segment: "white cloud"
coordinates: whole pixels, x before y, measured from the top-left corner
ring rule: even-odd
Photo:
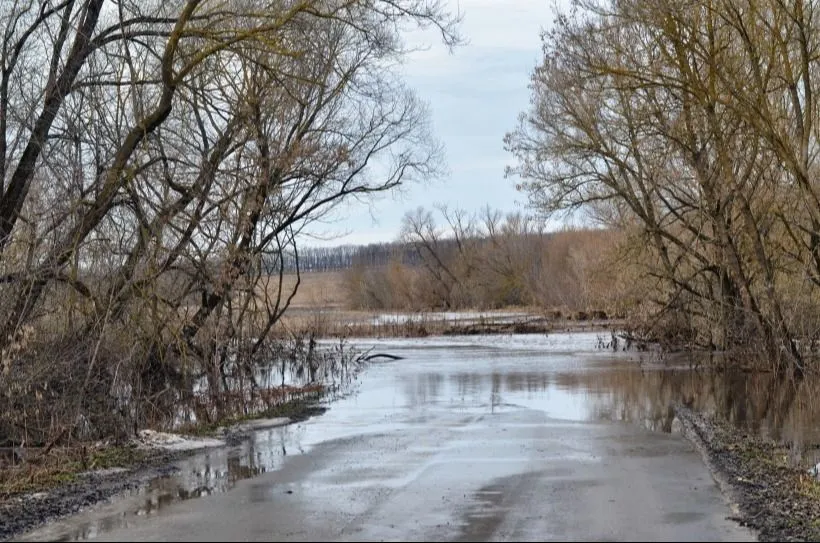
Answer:
[[[550,0],[451,0],[452,10],[459,10],[465,15],[461,31],[469,43],[451,53],[440,43],[438,35],[432,31],[411,33],[406,39],[410,46],[429,45],[428,49],[412,53],[402,68],[408,83],[430,107],[435,135],[445,144],[451,175],[446,179],[436,182],[406,186],[401,195],[381,195],[370,204],[354,203],[340,207],[335,214],[339,221],[321,226],[315,231],[345,233],[340,239],[310,243],[314,245],[334,245],[394,240],[398,234],[404,213],[419,206],[430,208],[437,202],[474,212],[487,205],[503,211],[522,210],[527,197],[515,191],[513,180],[504,178],[504,167],[512,158],[504,151],[502,140],[505,133],[514,128],[518,114],[529,106],[529,77],[541,54],[540,34],[553,20]]]
[[[460,10],[463,15],[461,32],[469,43],[457,48],[451,53],[437,42],[439,36],[432,31],[410,33],[407,37],[407,43],[412,47],[425,47],[426,49],[412,53],[406,65],[406,73],[411,76],[440,75],[444,74],[452,76],[471,71],[475,63],[483,54],[502,55],[513,55],[520,52],[527,56],[535,56],[540,49],[540,32],[552,23],[553,14],[546,0],[462,0],[450,2],[452,11]]]

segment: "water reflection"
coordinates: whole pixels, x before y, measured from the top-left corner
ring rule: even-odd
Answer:
[[[301,426],[291,425],[257,432],[240,446],[228,449],[215,449],[180,463],[180,471],[174,475],[156,478],[143,487],[132,491],[125,498],[126,504],[124,510],[112,514],[109,510],[101,511],[97,518],[81,524],[59,537],[50,539],[61,541],[72,541],[94,539],[115,529],[128,527],[141,519],[155,515],[178,501],[198,498],[229,491],[238,482],[280,468],[289,451],[298,454],[303,452],[301,441],[304,430]]]
[[[556,384],[562,388],[596,393],[592,403],[597,418],[637,422],[650,421],[653,429],[664,429],[669,426],[670,406],[678,402],[702,412],[718,416],[747,431],[789,443],[796,441],[812,444],[820,443],[820,433],[815,422],[820,414],[820,404],[813,399],[820,387],[817,379],[806,380],[799,388],[794,383],[777,381],[772,374],[754,374],[743,372],[717,372],[680,369],[662,369],[638,370],[627,368],[614,368],[609,370],[581,373],[560,373],[556,375]]]
[[[550,416],[575,420],[634,422],[654,431],[672,432],[674,416],[673,404],[679,403],[704,413],[717,416],[746,431],[791,445],[794,461],[802,460],[813,464],[820,460],[820,378],[809,377],[799,384],[780,380],[770,373],[752,373],[741,371],[713,371],[689,368],[676,359],[642,368],[636,361],[615,360],[599,361],[594,366],[571,371],[488,371],[484,368],[450,373],[432,372],[416,374],[403,388],[408,406],[417,407],[436,401],[483,409],[493,413],[504,407],[524,407],[543,410]]]
[[[669,357],[665,360],[643,361],[587,350],[577,350],[570,335],[553,335],[557,347],[536,352],[530,344],[527,351],[516,350],[515,343],[455,349],[446,345],[422,348],[404,347],[404,362],[373,366],[363,381],[356,397],[334,403],[328,414],[305,425],[283,427],[256,433],[239,447],[215,450],[181,464],[180,474],[155,480],[132,495],[132,501],[113,512],[109,509],[66,532],[65,539],[89,539],[165,510],[170,503],[229,491],[238,482],[281,467],[289,455],[304,453],[303,443],[313,444],[338,437],[370,432],[403,432],[409,425],[440,424],[462,419],[489,425],[499,420],[491,415],[525,409],[543,413],[546,417],[576,421],[635,423],[658,432],[673,432],[674,413],[670,406],[678,402],[725,419],[750,432],[793,444],[794,459],[816,464],[820,447],[820,400],[820,380],[808,377],[800,387],[776,381],[773,375],[696,369],[699,361]]]

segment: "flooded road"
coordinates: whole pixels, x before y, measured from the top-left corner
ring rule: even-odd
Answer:
[[[493,336],[361,341],[360,346],[405,357],[400,361],[372,364],[360,377],[356,392],[331,404],[328,413],[301,423],[259,432],[238,447],[212,450],[182,463],[180,475],[156,480],[146,489],[28,534],[27,540],[350,540],[753,540],[755,536],[727,518],[732,513],[698,454],[676,430],[659,381],[656,395],[631,393],[653,379],[676,382],[674,375],[690,375],[689,369],[640,366],[631,355],[596,349],[596,334],[552,334],[548,336]],[[687,377],[671,388],[685,391]]]

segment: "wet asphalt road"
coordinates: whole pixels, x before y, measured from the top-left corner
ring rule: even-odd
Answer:
[[[84,539],[156,541],[319,540],[405,541],[410,540],[500,541],[540,540],[754,540],[754,535],[726,518],[732,513],[697,453],[680,434],[650,431],[637,421],[611,420],[628,409],[606,389],[562,385],[567,376],[627,362],[610,360],[592,348],[591,336],[552,337],[539,343],[514,337],[506,339],[429,340],[422,342],[395,341],[381,344],[379,349],[408,357],[403,361],[373,365],[363,376],[357,394],[333,404],[327,414],[297,425],[259,432],[250,443],[236,450],[214,451],[186,462],[182,476],[163,481],[150,492],[126,498],[30,534],[31,539]],[[196,499],[161,499],[159,488],[176,497],[174,487],[201,485],[204,478],[211,482],[211,495]]]

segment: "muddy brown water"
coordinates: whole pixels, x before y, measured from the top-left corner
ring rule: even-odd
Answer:
[[[257,432],[241,445],[211,450],[181,462],[179,474],[154,480],[148,486],[25,535],[25,540],[583,540],[752,540],[754,535],[727,518],[733,513],[697,453],[679,433],[669,404],[675,400],[728,418],[740,426],[794,443],[795,460],[811,461],[819,440],[810,386],[790,393],[773,392],[767,377],[691,370],[692,359],[597,349],[598,333],[382,340],[361,340],[358,346],[402,356],[404,360],[373,363],[363,372],[353,393],[331,403],[326,414],[297,424]]]

